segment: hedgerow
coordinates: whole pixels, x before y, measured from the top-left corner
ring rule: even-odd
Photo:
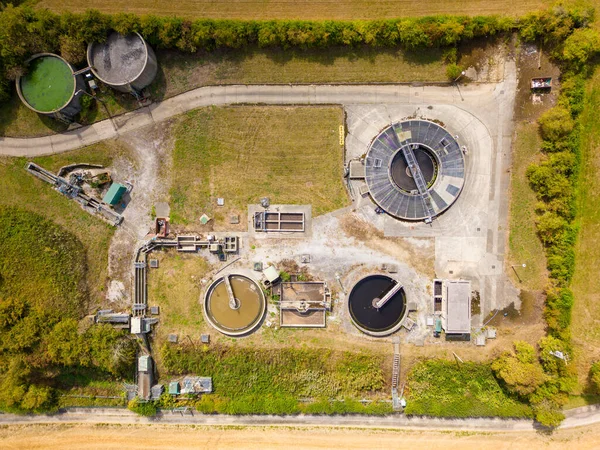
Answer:
[[[560,410],[577,384],[577,378],[573,365],[568,365],[566,359],[571,354],[570,327],[574,296],[569,288],[575,269],[575,246],[578,230],[575,220],[577,212],[575,199],[580,165],[580,128],[578,117],[583,109],[585,97],[585,78],[591,66],[590,60],[600,53],[600,34],[595,30],[585,27],[589,17],[572,25],[581,27],[569,33],[557,26],[555,34],[543,39],[554,44],[552,54],[561,66],[563,73],[563,87],[556,106],[545,112],[538,121],[542,144],[543,159],[539,163],[533,164],[526,170],[529,181],[538,198],[536,226],[538,234],[546,250],[549,283],[546,289],[546,301],[544,316],[547,322],[548,335],[539,342],[540,360],[547,379],[528,396],[529,402],[533,405],[537,420],[544,425],[557,426],[564,417]],[[531,23],[522,29],[522,34],[535,25]]]
[[[9,94],[7,80],[14,79],[25,71],[24,62],[33,54],[43,52],[58,52],[70,62],[77,65],[84,62],[86,45],[91,42],[103,42],[112,29],[121,33],[138,32],[154,47],[191,52],[224,48],[238,49],[249,46],[309,49],[336,46],[354,46],[393,47],[413,50],[428,47],[450,47],[475,38],[492,36],[505,32],[518,30],[528,39],[565,39],[576,29],[585,25],[592,14],[587,10],[574,10],[551,9],[528,15],[520,20],[499,16],[439,16],[363,21],[315,21],[281,20],[261,21],[202,19],[191,21],[176,17],[139,16],[126,13],[108,15],[92,10],[79,15],[68,12],[59,15],[46,10],[9,6],[0,9],[0,100]],[[572,38],[566,56],[579,63],[587,52],[575,48],[588,37],[586,33],[578,33]]]

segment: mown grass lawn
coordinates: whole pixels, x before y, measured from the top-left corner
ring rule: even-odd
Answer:
[[[225,223],[228,218],[226,214],[237,213],[243,218],[248,204],[258,203],[262,197],[269,197],[273,204],[312,204],[313,215],[323,214],[346,206],[349,201],[343,182],[343,153],[339,141],[339,126],[343,124],[343,113],[340,107],[207,107],[185,114],[174,128],[175,144],[173,162],[172,185],[170,191],[171,221],[178,224],[196,224],[204,212],[218,223]],[[217,209],[216,200],[219,196],[225,199],[225,208]]]
[[[536,231],[535,220],[536,216],[535,209],[537,201],[535,194],[531,188],[525,172],[529,165],[539,160],[540,156],[541,140],[536,123],[522,123],[517,126],[516,140],[513,149],[513,158],[511,176],[510,231],[509,242],[509,265],[516,265],[526,264],[525,268],[517,267],[519,280],[513,270],[508,273],[518,285],[530,290],[544,290],[547,282],[546,260],[544,249]]]

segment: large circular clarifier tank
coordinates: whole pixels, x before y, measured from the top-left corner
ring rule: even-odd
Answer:
[[[386,275],[370,275],[358,281],[351,291],[348,300],[349,312],[354,323],[359,330],[367,334],[378,337],[389,335],[399,329],[406,314],[406,296],[403,288],[398,289],[380,308],[376,307],[377,301],[382,299],[395,288],[399,287],[398,282]]]
[[[23,103],[32,110],[43,115],[52,116],[60,115],[72,118],[81,110],[77,94],[77,89],[84,89],[81,77],[76,77],[72,67],[69,63],[58,55],[44,53],[35,55],[27,62],[28,70],[27,74],[17,78],[16,85],[18,95]]]
[[[266,302],[263,291],[257,283],[244,275],[234,274],[228,276],[234,301],[231,300],[226,283],[225,277],[217,278],[209,287],[204,298],[204,312],[209,323],[221,333],[231,336],[240,336],[248,334],[256,330],[263,319],[266,309]]]

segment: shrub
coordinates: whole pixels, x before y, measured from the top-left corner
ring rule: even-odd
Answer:
[[[458,79],[462,74],[462,68],[457,65],[458,64],[452,63],[447,66],[446,70],[446,74],[447,78],[451,81],[454,81]]]
[[[565,41],[562,53],[562,59],[569,64],[579,69],[583,68],[583,67],[591,57],[596,55],[600,50],[600,34],[595,29],[587,28],[575,30]]]
[[[569,134],[573,130],[575,123],[571,115],[571,113],[567,108],[560,106],[556,106],[543,113],[539,119],[538,122],[540,126],[540,130],[543,138],[550,141],[557,141]]]
[[[597,394],[600,394],[600,361],[596,361],[598,362],[593,363],[590,369],[590,382],[591,380],[592,387]]]
[[[148,417],[155,416],[158,411],[155,403],[150,401],[146,402],[140,400],[135,398],[128,403],[128,409],[142,416]]]
[[[517,394],[525,398],[531,394],[541,385],[546,381],[546,377],[538,360],[534,349],[530,344],[520,341],[514,343],[514,352],[505,352],[492,363],[491,367],[496,377],[503,381],[509,391]]]

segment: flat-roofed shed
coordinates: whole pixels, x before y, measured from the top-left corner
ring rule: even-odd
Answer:
[[[127,190],[126,186],[122,185],[118,183],[113,183],[103,198],[103,202],[110,205],[114,205],[118,204],[121,199],[123,195]]]
[[[446,285],[447,289],[446,306],[446,327],[445,332],[451,334],[461,334],[470,333],[471,311],[471,283],[468,281],[448,281]]]

